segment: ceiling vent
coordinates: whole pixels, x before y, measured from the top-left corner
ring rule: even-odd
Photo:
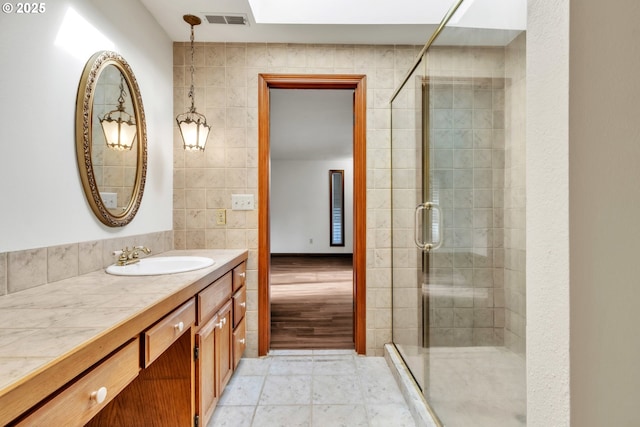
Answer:
[[[206,19],[207,19],[208,23],[213,24],[238,25],[248,25],[248,21],[246,15],[240,14],[216,14],[214,15],[205,15]]]

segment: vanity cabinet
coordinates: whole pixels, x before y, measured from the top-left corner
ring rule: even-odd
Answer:
[[[232,339],[233,351],[233,368],[235,369],[239,363],[242,355],[246,348],[246,324],[244,320],[246,309],[246,287],[242,281],[242,283],[235,292],[232,298],[233,304],[233,335]],[[244,274],[242,277],[244,280]]]
[[[129,317],[122,321],[117,321],[72,351],[66,350],[36,377],[23,379],[15,390],[0,389],[0,425],[17,426],[152,426],[205,426],[211,418],[222,392],[230,379],[244,350],[246,300],[245,277],[247,252],[230,251],[227,258],[222,257],[219,268],[183,283],[177,275],[175,288],[147,306],[133,306]],[[150,296],[156,293],[152,277],[131,283]],[[111,282],[111,276],[104,276],[105,283],[121,283],[121,279]],[[85,291],[88,295],[94,289],[88,286]],[[116,302],[115,308],[121,311],[121,306]]]
[[[244,289],[244,275],[238,275],[245,270],[245,263],[242,264],[198,294],[198,315],[199,323],[195,331],[196,352],[196,413],[199,418],[199,425],[207,425],[213,413],[223,391],[234,371],[236,358],[240,359],[243,349],[237,348],[234,344],[236,326],[234,319],[235,298],[231,297],[234,289]]]
[[[202,425],[206,425],[211,417],[223,390],[230,378],[233,371],[231,347],[231,305],[228,301],[196,334],[196,411]]]
[[[190,426],[193,422],[192,390],[194,386],[193,371],[193,338],[192,327],[196,321],[196,303],[193,297],[141,333],[143,350],[136,355],[137,363],[143,366],[138,376],[110,403],[86,425],[90,427],[123,427],[148,425],[165,426]]]

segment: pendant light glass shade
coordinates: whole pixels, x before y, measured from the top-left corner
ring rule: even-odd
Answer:
[[[190,89],[188,95],[191,100],[191,106],[188,112],[180,114],[175,118],[179,127],[185,150],[196,151],[204,151],[210,129],[205,116],[196,112],[195,104],[194,75],[194,25],[200,25],[201,19],[193,15],[184,15],[183,18],[191,27],[191,65],[190,69],[191,81]]]
[[[192,111],[178,115],[176,119],[178,124],[183,141],[185,150],[198,151],[196,150],[204,151],[210,129],[210,127],[206,122],[206,118],[202,115],[196,112],[194,107],[193,111]]]
[[[125,112],[120,112],[120,115],[114,119],[112,113],[114,112],[109,112],[104,118],[100,120],[101,125],[106,139],[106,143],[109,148],[122,151],[131,149],[136,135],[136,126],[129,115]],[[123,115],[129,116],[128,120],[123,119]]]
[[[120,95],[118,99],[118,104],[116,109],[109,112],[99,119],[106,141],[107,146],[112,149],[122,151],[131,149],[136,135],[137,127],[135,122],[130,114],[125,111],[124,104],[124,99],[126,95],[124,88],[124,83],[121,76],[120,89]]]

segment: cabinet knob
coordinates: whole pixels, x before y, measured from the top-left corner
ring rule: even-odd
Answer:
[[[246,302],[241,302],[239,305],[244,308],[245,306],[246,308]]]
[[[97,391],[93,391],[90,395],[90,399],[94,401],[99,404],[103,403],[105,400],[107,396],[107,388],[103,386],[104,387],[100,387]]]
[[[175,325],[174,324],[174,329],[178,332],[182,332],[184,329],[184,322],[180,321],[180,322]]]
[[[240,272],[239,275],[239,277],[244,278],[246,277],[246,272]]]
[[[245,338],[241,338],[239,341],[239,343],[244,344],[245,344],[246,341]]]

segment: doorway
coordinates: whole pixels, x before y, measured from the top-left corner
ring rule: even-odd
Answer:
[[[258,256],[258,351],[260,356],[266,355],[271,347],[271,230],[271,200],[270,89],[352,89],[354,98],[353,105],[353,254],[353,334],[355,351],[363,355],[366,350],[366,296],[365,292],[366,246],[366,122],[365,75],[286,75],[260,74],[259,79],[259,112],[258,207],[258,237],[259,241]]]
[[[270,241],[271,259],[270,290],[271,328],[270,349],[353,349],[353,276],[352,265],[353,241],[353,89],[270,89]]]

